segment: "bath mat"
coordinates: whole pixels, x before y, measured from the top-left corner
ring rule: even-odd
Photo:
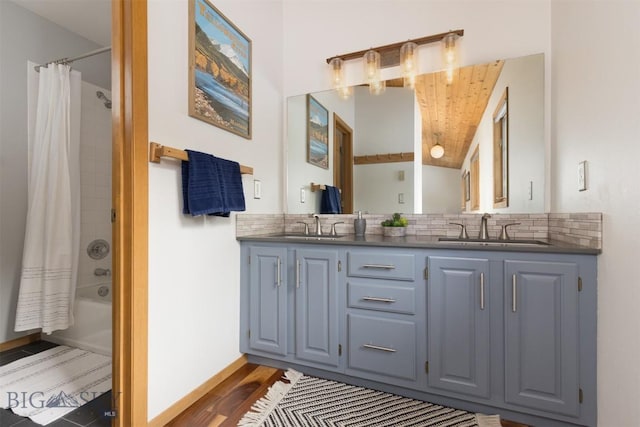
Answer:
[[[271,386],[265,397],[260,399],[242,419],[238,425],[243,427],[258,426],[331,426],[419,427],[501,427],[500,419],[497,415],[492,416],[471,413],[378,391],[303,375],[293,370],[284,373],[290,384],[280,381]]]
[[[0,368],[0,408],[10,409],[19,416],[28,417],[37,424],[45,425],[63,416],[111,389],[112,381],[111,358],[79,349],[63,346],[58,346],[37,354],[19,359]]]

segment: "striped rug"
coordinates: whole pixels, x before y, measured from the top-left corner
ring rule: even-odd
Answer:
[[[378,391],[303,375],[296,371],[290,370],[285,373],[285,378],[289,380],[289,384],[281,381],[274,384],[263,398],[261,398],[243,418],[238,425],[244,427],[260,426],[271,427],[298,426],[310,427],[314,426],[393,427],[501,427],[499,416],[492,416],[471,413]]]
[[[63,416],[111,389],[111,358],[79,349],[63,346],[59,346],[15,361],[0,368],[0,408],[10,409],[19,416],[28,417],[37,424],[46,425]]]

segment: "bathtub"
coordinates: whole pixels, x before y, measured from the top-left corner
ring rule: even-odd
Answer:
[[[102,283],[95,285],[77,288],[74,309],[74,325],[66,330],[56,331],[44,339],[60,344],[75,347],[110,356],[112,352],[112,296],[110,283]]]

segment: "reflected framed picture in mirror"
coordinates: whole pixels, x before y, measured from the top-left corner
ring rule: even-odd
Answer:
[[[323,106],[311,95],[307,95],[307,161],[312,164],[325,169],[329,169],[328,143],[329,133],[328,110]]]

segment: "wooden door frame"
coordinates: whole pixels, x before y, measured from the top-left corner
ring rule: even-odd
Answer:
[[[113,388],[113,408],[117,414],[112,424],[118,427],[147,426],[148,316],[147,298],[148,290],[148,112],[147,69],[147,0],[112,0],[112,94],[113,98],[112,121],[113,163],[112,217],[113,247]]]
[[[346,146],[343,143],[343,154],[341,157],[343,160],[348,159],[343,175],[344,188],[342,188],[343,208],[343,213],[353,213],[353,166],[354,162],[353,151],[353,131],[351,127],[334,112],[333,115],[333,141],[334,151],[333,155],[334,163],[334,175],[333,180],[334,184],[337,184],[337,176],[338,166],[336,160],[338,157],[338,148],[336,142],[338,129],[343,129],[349,136]]]

